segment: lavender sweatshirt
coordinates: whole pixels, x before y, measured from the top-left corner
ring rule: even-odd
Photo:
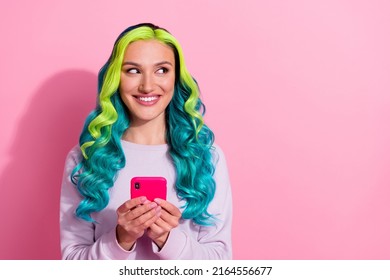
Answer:
[[[62,184],[60,207],[60,226],[62,259],[162,259],[166,260],[185,259],[232,259],[231,235],[232,215],[232,199],[227,164],[222,150],[217,146],[213,153],[216,169],[214,176],[216,183],[216,191],[215,196],[207,210],[217,218],[216,226],[199,226],[191,220],[181,219],[179,225],[171,231],[167,241],[161,250],[145,235],[137,240],[130,252],[121,248],[116,240],[117,208],[123,203],[130,198],[130,181],[132,177],[141,176],[161,176],[167,178],[167,200],[179,208],[185,204],[178,199],[174,186],[176,176],[174,166],[168,152],[168,145],[141,145],[128,142],[121,141],[126,160],[126,166],[118,172],[118,176],[113,187],[109,190],[110,200],[106,208],[97,213],[93,213],[92,217],[98,223],[90,223],[75,217],[75,210],[81,200],[81,196],[70,180],[70,175],[74,167],[80,162],[81,154],[78,145],[70,151],[66,159]]]

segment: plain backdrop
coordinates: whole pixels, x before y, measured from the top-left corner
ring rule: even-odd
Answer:
[[[233,246],[235,259],[390,259],[390,147],[390,35],[390,2],[383,0],[357,1],[339,0],[293,0],[289,1],[261,0],[134,1],[122,0],[101,1],[97,0],[25,1],[2,1],[0,8],[0,113],[1,128],[0,151],[0,259],[60,259],[58,214],[60,187],[65,156],[76,143],[85,118],[94,105],[96,96],[97,72],[108,58],[115,38],[128,26],[142,22],[151,22],[166,28],[181,42],[189,70],[199,83],[207,109],[206,121],[216,134],[216,141],[226,154],[232,186],[234,203]]]

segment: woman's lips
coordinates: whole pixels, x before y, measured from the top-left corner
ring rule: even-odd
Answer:
[[[155,104],[159,101],[160,96],[156,95],[152,95],[150,96],[134,96],[138,103],[145,106],[151,106]]]

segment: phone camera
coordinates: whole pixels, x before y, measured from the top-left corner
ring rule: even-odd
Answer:
[[[138,189],[136,190],[140,189],[140,184],[141,183],[137,182],[135,184],[135,189]]]

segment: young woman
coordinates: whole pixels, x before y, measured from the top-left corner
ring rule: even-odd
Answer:
[[[199,97],[199,87],[186,68],[181,47],[175,38],[166,30],[151,24],[141,24],[127,28],[116,40],[111,56],[99,73],[97,106],[87,118],[78,145],[71,150],[66,160],[61,194],[60,217],[61,246],[63,259],[232,259],[231,239],[232,202],[228,171],[223,152],[214,143],[214,134],[203,122],[204,106]],[[130,179],[140,176],[156,176],[165,178],[167,182],[167,200],[157,198],[150,202],[145,196],[130,198]]]

